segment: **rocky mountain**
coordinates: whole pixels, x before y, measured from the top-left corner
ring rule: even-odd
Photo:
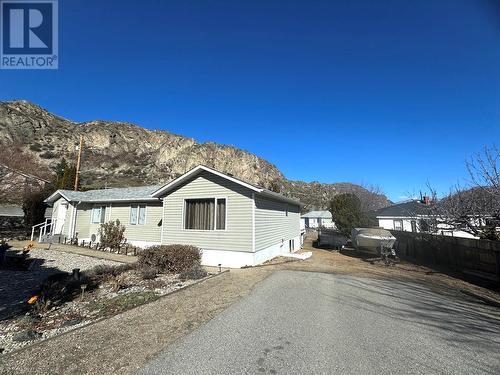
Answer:
[[[198,143],[194,139],[158,130],[149,130],[130,123],[109,121],[96,121],[77,123],[55,115],[32,103],[25,101],[0,102],[0,143],[2,147],[20,148],[45,167],[54,167],[63,157],[67,160],[75,160],[80,134],[84,137],[83,159],[81,175],[82,185],[89,187],[120,186],[133,186],[166,182],[184,173],[198,164],[204,164],[218,170],[230,173],[243,180],[298,198],[306,205],[305,210],[326,208],[329,201],[334,195],[344,192],[353,192],[359,195],[362,200],[366,200],[366,207],[375,209],[386,206],[390,203],[384,195],[370,193],[361,186],[348,183],[325,184],[314,182],[290,181],[271,163],[255,155],[232,146],[213,143]]]

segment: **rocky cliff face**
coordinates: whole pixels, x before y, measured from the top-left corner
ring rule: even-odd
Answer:
[[[347,191],[370,197],[370,208],[379,208],[388,205],[386,196],[370,194],[360,186],[345,183],[333,184],[308,183],[300,181],[290,181],[271,163],[250,153],[231,146],[212,143],[198,143],[193,139],[163,131],[153,131],[128,123],[120,122],[98,121],[76,123],[52,114],[36,105],[25,101],[13,101],[0,103],[0,142],[4,148],[18,145],[26,152],[34,155],[40,164],[51,167],[58,163],[62,157],[75,161],[76,151],[80,135],[84,136],[85,145],[83,150],[82,183],[91,187],[116,186],[132,186],[167,182],[199,164],[204,164],[221,171],[230,173],[243,180],[268,188],[272,186],[280,189],[283,194],[296,197],[306,204],[305,209],[319,209],[326,208],[328,201],[335,195]]]

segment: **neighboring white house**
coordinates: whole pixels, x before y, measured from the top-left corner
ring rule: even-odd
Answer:
[[[412,232],[424,232],[442,235],[470,238],[478,238],[467,232],[458,230],[452,230],[445,224],[440,222],[432,215],[431,208],[431,203],[428,197],[423,197],[423,200],[414,200],[397,204],[377,210],[375,214],[380,227],[389,230],[396,230]]]
[[[301,220],[306,228],[315,228],[322,227],[331,228],[335,228],[335,225],[332,219],[332,215],[330,211],[311,211],[301,216]]]
[[[298,201],[248,183],[205,166],[200,165],[164,186],[149,186],[134,188],[120,188],[82,192],[58,190],[45,201],[52,206],[52,222],[42,226],[47,233],[46,238],[57,236],[85,241],[99,242],[98,230],[102,223],[118,219],[126,227],[125,234],[128,243],[143,247],[160,244],[186,244],[198,246],[203,250],[202,261],[204,265],[231,267],[253,266],[285,253],[294,252],[301,248],[300,211],[301,205]]]

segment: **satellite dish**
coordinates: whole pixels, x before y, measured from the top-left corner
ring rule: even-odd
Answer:
[[[96,236],[97,235],[93,234],[91,236],[91,241],[94,242],[96,241]]]

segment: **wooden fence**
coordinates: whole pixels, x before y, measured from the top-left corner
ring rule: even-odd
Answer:
[[[473,282],[477,282],[498,288],[500,288],[500,242],[485,240],[479,240],[447,236],[442,236],[400,231],[390,231],[397,239],[395,247],[399,257],[405,258],[414,262],[431,266],[435,266],[444,267],[461,274],[465,278]]]

